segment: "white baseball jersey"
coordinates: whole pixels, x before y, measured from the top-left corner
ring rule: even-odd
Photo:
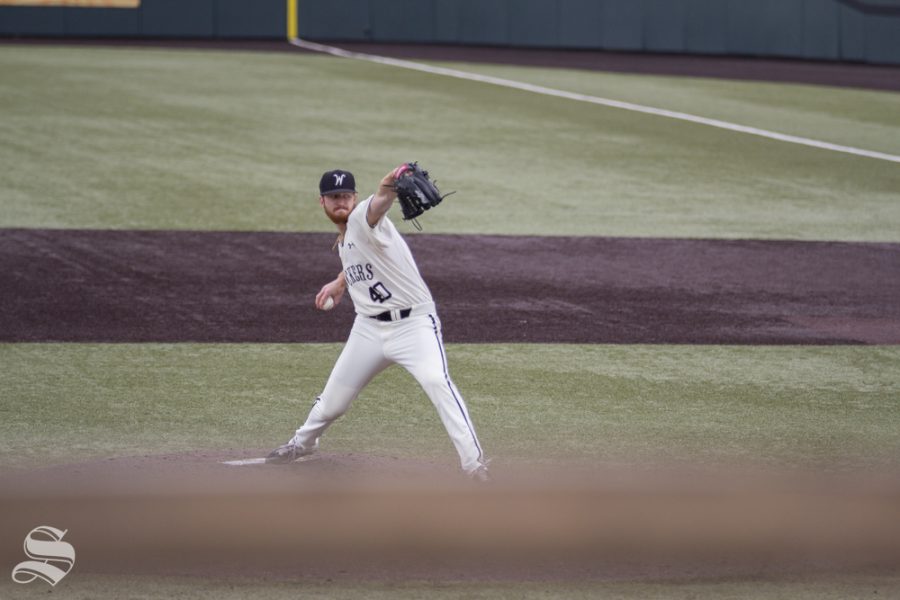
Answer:
[[[351,211],[343,240],[338,249],[344,270],[345,281],[357,314],[364,316],[372,316],[391,310],[409,308],[433,302],[432,296],[420,273],[407,244],[385,214],[373,228],[367,223],[367,214],[372,195]]]
[[[347,287],[357,313],[349,338],[322,391],[303,425],[297,429],[290,443],[307,448],[315,447],[324,431],[347,410],[365,386],[379,373],[394,363],[400,365],[411,373],[432,401],[458,453],[462,470],[472,473],[485,465],[484,456],[464,400],[449,376],[440,320],[437,316],[431,294],[420,274],[408,246],[387,216],[383,216],[373,229],[367,222],[367,213],[372,196],[352,210],[339,251]],[[390,320],[380,320],[371,317],[390,311]]]

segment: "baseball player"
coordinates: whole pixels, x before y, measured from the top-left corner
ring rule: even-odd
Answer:
[[[339,303],[348,290],[356,312],[352,330],[323,390],[316,400],[305,422],[288,442],[269,454],[266,463],[288,463],[316,452],[322,433],[346,411],[364,387],[379,373],[392,364],[400,364],[413,375],[433,403],[458,453],[463,471],[478,482],[487,482],[489,477],[483,452],[465,403],[449,375],[440,322],[431,293],[422,278],[408,246],[386,214],[396,198],[395,183],[410,166],[402,165],[384,176],[376,193],[359,203],[353,174],[343,170],[328,171],[322,175],[319,186],[321,207],[339,231],[337,245],[343,269],[334,280],[324,285],[314,299],[317,309],[326,310]]]

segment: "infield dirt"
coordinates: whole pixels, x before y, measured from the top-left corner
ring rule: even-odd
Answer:
[[[900,281],[895,275],[900,256],[899,244],[724,240],[427,235],[408,235],[408,241],[437,302],[447,342],[725,344],[900,344]],[[349,300],[327,313],[313,309],[314,294],[337,274],[341,263],[332,249],[334,235],[258,232],[127,231],[11,229],[0,231],[0,253],[6,262],[0,276],[0,342],[340,342],[346,339],[353,317]]]

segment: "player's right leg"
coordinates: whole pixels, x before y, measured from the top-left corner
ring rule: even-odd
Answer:
[[[486,461],[465,402],[449,375],[440,322],[436,315],[423,315],[399,322],[393,337],[386,347],[389,356],[411,373],[431,400],[458,453],[462,470],[479,481],[487,479]]]
[[[287,463],[312,453],[317,449],[319,437],[334,421],[344,414],[361,391],[375,376],[392,363],[385,357],[379,332],[377,328],[363,317],[357,317],[347,342],[331,373],[323,391],[316,400],[306,420],[287,443],[273,451],[267,458],[268,463]]]

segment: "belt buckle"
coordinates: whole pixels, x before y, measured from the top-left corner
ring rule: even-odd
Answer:
[[[412,308],[406,308],[402,309],[392,309],[369,317],[379,321],[390,322],[399,321],[411,316]]]

